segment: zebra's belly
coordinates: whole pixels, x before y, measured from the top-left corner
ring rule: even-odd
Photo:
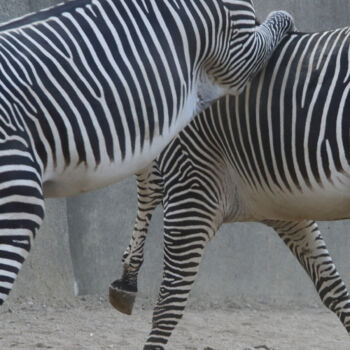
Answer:
[[[244,196],[245,200],[245,207],[249,209],[246,211],[242,221],[284,220],[292,221],[305,220],[303,219],[323,221],[346,219],[350,218],[350,184],[345,184],[341,187],[337,187],[330,183],[326,187],[314,189],[303,189],[303,191],[295,191],[294,193],[286,192],[278,192],[272,193],[253,191],[246,192]]]
[[[52,178],[44,182],[43,186],[44,196],[47,197],[67,197],[76,195],[95,190],[119,181],[134,171],[132,164],[124,165],[116,163],[111,163],[109,164],[101,165],[95,169],[82,164],[72,169],[68,169],[59,175]]]
[[[149,165],[157,155],[166,145],[168,139],[171,139],[172,135],[162,135],[165,137],[158,137],[153,141],[152,145],[146,145],[142,152],[133,155],[123,160],[116,160],[112,162],[107,158],[102,159],[101,163],[97,167],[94,161],[79,164],[77,167],[73,165],[62,169],[57,169],[47,170],[44,175],[43,184],[44,197],[66,197],[75,195],[98,189],[117,182],[130,175],[132,175]],[[58,163],[63,164],[63,161]]]

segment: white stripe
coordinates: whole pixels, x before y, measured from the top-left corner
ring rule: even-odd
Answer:
[[[9,290],[11,290],[13,285],[13,283],[5,282],[0,282],[0,287],[5,288]],[[0,296],[1,298],[1,294]]]
[[[7,228],[2,228],[1,231],[1,236],[24,236],[28,237],[28,235],[32,235],[32,234],[31,230],[22,228],[13,228],[15,229]]]
[[[18,262],[17,261],[3,258],[0,258],[0,264],[6,265],[8,266],[18,268],[16,269],[20,270],[22,266],[22,263]],[[22,256],[25,258],[26,258],[28,254],[28,252],[27,255]],[[3,273],[2,269],[1,271],[0,269],[1,273]]]
[[[25,204],[29,204],[41,206],[43,207],[44,203],[44,200],[40,198],[30,196],[16,195],[13,195],[5,197],[0,197],[0,206],[3,205],[14,202],[17,202]],[[5,235],[3,233],[3,229],[1,229],[1,235]]]
[[[6,189],[12,187],[21,186],[34,188],[38,190],[40,194],[42,191],[41,187],[37,182],[30,180],[10,180],[5,182],[0,183],[0,190]]]
[[[17,274],[16,273],[1,269],[0,270],[0,275],[6,277],[13,278],[15,280],[17,278]]]
[[[40,226],[42,223],[42,218],[34,214],[27,213],[25,212],[17,212],[13,213],[10,213],[0,214],[0,221],[3,220],[15,220],[13,221],[22,220],[28,220],[36,223]]]
[[[26,257],[28,254],[27,250],[23,249],[24,248],[17,247],[13,245],[7,244],[0,244],[0,252],[7,252],[16,254],[23,257]],[[23,241],[23,243],[29,243],[29,238],[27,238],[27,241]]]
[[[5,301],[7,299],[8,295],[9,294],[0,293],[0,300]]]

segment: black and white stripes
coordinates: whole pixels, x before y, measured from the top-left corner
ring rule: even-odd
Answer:
[[[190,291],[195,279],[205,246],[223,222],[258,221],[270,226],[276,231],[311,278],[323,303],[338,316],[346,329],[350,333],[350,297],[345,285],[338,273],[314,219],[327,220],[350,218],[350,127],[348,115],[350,111],[350,32],[348,28],[322,33],[295,33],[285,38],[271,58],[265,69],[251,82],[240,96],[223,98],[197,116],[168,146],[144,173],[144,177],[163,185],[150,193],[139,192],[139,204],[145,212],[150,196],[162,196],[164,208],[164,272],[158,303],[155,309],[152,333],[148,340],[146,349],[163,349],[172,331],[181,317]],[[141,235],[135,230],[126,254],[124,275],[131,274],[136,282],[140,263],[132,269],[128,264],[137,252],[138,262],[142,263],[144,242],[147,231],[147,226]],[[148,220],[154,209],[154,205],[148,207]],[[118,286],[124,286],[122,278]]]
[[[275,55],[259,83],[248,88],[246,94],[237,101],[236,108],[242,115],[254,113],[254,118],[236,118],[242,123],[235,128],[234,135],[238,144],[236,148],[242,162],[234,164],[248,183],[273,192],[278,189],[284,192],[295,191],[295,187],[301,191],[310,190],[320,187],[327,187],[329,183],[338,182],[337,177],[349,170],[349,146],[348,139],[349,123],[345,117],[348,106],[349,83],[348,79],[349,65],[349,28],[318,34],[301,35],[292,36],[279,50],[279,55]],[[248,109],[258,107],[256,112]],[[247,158],[253,154],[255,158]]]
[[[0,242],[0,306],[7,297],[12,288],[13,284],[22,265],[30,250],[35,235],[41,224],[44,216],[44,204],[39,169],[33,159],[33,155],[26,150],[27,145],[24,145],[22,141],[19,137],[9,135],[0,141]]]
[[[176,133],[189,122],[199,107],[198,97],[205,91],[206,104],[228,91],[234,93],[242,89],[253,74],[262,67],[285,32],[293,28],[290,16],[285,13],[274,13],[261,27],[255,27],[254,12],[250,1],[233,1],[229,4],[217,0],[195,1],[164,1],[76,0],[3,25],[0,29],[0,63],[4,73],[1,80],[2,108],[10,119],[15,112],[20,125],[27,131],[36,158],[42,167],[45,194],[54,196],[78,193],[115,181],[147,165]],[[62,172],[66,178],[86,178],[81,189],[75,182],[56,189],[56,183],[62,182]],[[249,31],[239,20],[243,13],[251,17]],[[84,170],[75,172],[78,165],[89,168],[87,177]]]
[[[195,113],[225,93],[238,93],[265,63],[286,32],[293,30],[293,20],[284,12],[273,13],[262,26],[255,26],[255,16],[251,1],[186,0],[73,0],[57,6],[0,25],[0,305],[6,299],[44,216],[44,196],[67,196],[98,188],[116,181],[147,166],[176,134],[193,118]]]

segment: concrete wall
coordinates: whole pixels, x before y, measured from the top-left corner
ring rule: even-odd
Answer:
[[[109,283],[120,275],[122,254],[129,241],[132,230],[136,208],[136,188],[134,179],[131,177],[119,183],[104,189],[66,200],[48,201],[48,213],[45,225],[39,234],[37,245],[23,271],[16,286],[15,295],[68,295],[73,292],[73,284],[81,294],[98,293],[106,293]],[[318,300],[311,283],[287,249],[272,231],[259,224],[233,224],[223,226],[209,246],[200,269],[199,277],[191,299],[207,303],[223,302],[234,303],[240,300],[284,303],[314,304]],[[258,15],[262,20],[271,10],[284,8],[294,14],[298,28],[303,31],[317,31],[347,25],[350,12],[350,2],[346,0],[292,0],[288,1],[268,0],[255,0]],[[162,212],[158,210],[151,225],[149,238],[146,246],[145,263],[141,272],[139,288],[141,295],[155,299],[160,281],[162,261]],[[332,255],[345,282],[350,286],[350,223],[346,221],[334,223],[323,223],[321,227]],[[0,0],[0,6],[2,18],[33,9],[33,5],[44,5],[48,1],[8,1]]]
[[[293,15],[296,20],[296,25],[300,31],[322,31],[346,26],[350,25],[350,1],[346,0],[266,0],[253,0],[256,10],[257,15],[261,19],[265,17],[273,10],[283,9],[288,11]]]

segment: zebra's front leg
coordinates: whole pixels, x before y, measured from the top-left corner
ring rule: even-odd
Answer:
[[[316,223],[312,221],[303,221],[301,222],[268,222],[267,224],[275,229],[281,238],[285,243],[304,268],[312,280],[323,303],[332,311],[337,315],[350,335],[350,299],[348,291],[337,270],[328,251],[324,241]]]
[[[137,285],[138,273],[143,263],[144,257],[144,246],[148,231],[150,220],[155,209],[162,200],[162,181],[159,175],[156,163],[153,161],[152,165],[136,175],[137,183],[138,207],[136,219],[132,236],[128,247],[123,255],[123,270],[122,277],[111,284],[109,290],[109,299],[111,304],[120,312],[130,315],[132,311],[137,292]]]

